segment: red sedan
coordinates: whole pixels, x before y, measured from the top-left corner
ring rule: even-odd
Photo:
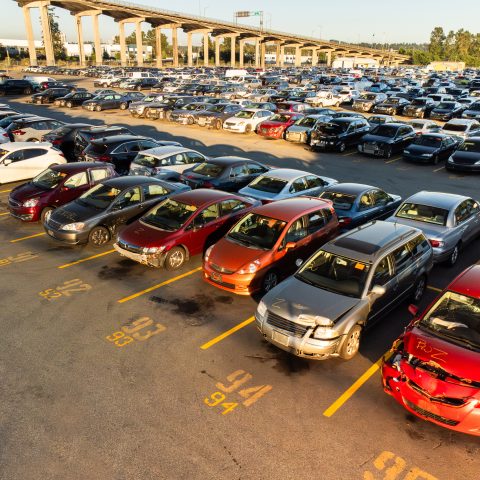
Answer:
[[[394,344],[390,352],[384,359],[382,367],[383,383],[384,390],[408,410],[419,417],[450,429],[473,435],[480,436],[480,265],[474,265],[462,273],[452,282],[423,314],[415,317],[404,333]],[[416,315],[418,309],[412,305],[409,310]]]
[[[181,267],[191,256],[203,253],[207,247],[219,240],[237,220],[253,208],[261,204],[261,202],[234,194],[208,189],[197,189],[197,190],[176,194],[158,204],[149,211],[145,215],[122,230],[114,247],[120,254],[145,265],[155,267],[163,267],[169,270],[175,270]]]
[[[257,134],[263,136],[267,138],[275,139],[284,138],[285,133],[286,129],[295,123],[295,122],[303,117],[303,115],[298,113],[282,112],[274,115],[267,120],[259,124],[257,128]]]

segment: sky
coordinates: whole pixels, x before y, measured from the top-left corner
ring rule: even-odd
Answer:
[[[334,39],[352,43],[365,42],[385,43],[410,42],[421,43],[428,42],[430,33],[434,27],[441,26],[447,31],[463,28],[474,33],[480,32],[480,0],[464,0],[458,3],[451,0],[404,0],[400,2],[391,0],[341,0],[334,2],[330,0],[255,0],[230,1],[226,0],[177,0],[167,2],[163,0],[129,0],[130,2],[228,21],[233,21],[233,13],[237,10],[264,10],[264,20],[266,28],[321,38],[327,40]],[[1,23],[0,38],[26,39],[22,10],[14,0],[0,0],[4,19]],[[68,41],[76,42],[74,19],[66,10],[55,8],[60,28],[66,35]],[[118,32],[118,26],[110,17],[100,16],[101,42],[109,42]],[[83,21],[84,41],[93,41],[91,19],[84,17]],[[35,38],[41,39],[40,24],[38,10],[34,8],[32,15]],[[258,17],[240,19],[244,24],[258,25]],[[127,25],[126,30],[127,35],[133,31],[133,25]],[[148,30],[151,25],[143,23],[143,29]],[[184,35],[179,35],[179,42],[184,41]],[[193,43],[200,41],[200,34],[197,39]]]

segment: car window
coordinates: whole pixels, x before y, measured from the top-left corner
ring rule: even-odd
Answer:
[[[455,219],[457,224],[459,224],[465,221],[472,216],[473,212],[472,213],[470,202],[469,204],[468,200],[463,202],[455,209]]]
[[[49,129],[48,124],[46,121],[38,121],[40,122],[31,123],[29,126],[29,127],[34,129],[37,130],[45,130]],[[28,129],[28,125],[27,127]]]
[[[155,184],[150,184],[152,185],[145,185],[142,187],[144,198],[145,201],[161,196],[167,195],[169,192],[164,186]]]
[[[250,175],[254,175],[263,173],[267,170],[265,168],[257,164],[252,163],[248,163],[247,166],[248,174]]]
[[[220,215],[220,211],[218,203],[212,205],[202,210],[196,218],[194,223],[203,225],[209,223],[218,219]]]
[[[18,150],[11,153],[3,159],[6,160],[10,160],[12,163],[24,160],[24,154],[25,150]]]
[[[382,206],[387,204],[390,199],[389,195],[385,192],[381,190],[376,190],[372,192],[372,194],[373,202],[374,206]]]
[[[153,148],[157,146],[158,145],[154,142],[146,140],[142,140],[144,141],[139,141],[140,150],[143,150]]]
[[[225,200],[220,203],[221,207],[221,215],[227,215],[234,212],[247,208],[247,205],[243,202],[233,199],[229,199],[231,200]]]
[[[310,235],[320,230],[326,223],[326,219],[324,215],[323,210],[319,210],[309,214],[305,216],[305,219],[307,227],[307,234]]]
[[[140,146],[138,142],[129,142],[126,146],[128,152],[138,152],[141,150]]]
[[[24,155],[23,153],[25,161],[27,159],[39,157],[44,155],[48,153],[48,150],[39,148],[34,148],[30,149],[24,149]]]
[[[88,184],[88,181],[87,172],[81,172],[73,175],[64,182],[64,186],[68,188],[76,188]]]
[[[186,159],[189,164],[196,163],[198,163],[204,161],[204,157],[200,154],[196,152],[187,152],[186,156],[187,158]]]
[[[294,181],[290,187],[289,191],[292,193],[295,193],[300,192],[306,189],[307,189],[307,185],[304,179],[304,177],[303,177]]]
[[[418,235],[416,238],[409,242],[408,241],[408,246],[410,249],[414,257],[421,255],[427,251],[430,250],[430,244],[426,238],[422,235]]]
[[[381,260],[377,266],[373,275],[372,280],[370,286],[372,287],[376,285],[382,286],[389,282],[392,279],[393,275],[392,260],[390,256],[386,256]]]
[[[231,176],[235,177],[239,177],[248,175],[249,173],[245,164],[241,165],[239,165],[231,168]]]
[[[318,177],[313,175],[310,175],[304,178],[307,184],[307,189],[322,187],[326,185],[326,184],[322,179]]]
[[[162,159],[162,165],[166,165],[170,164],[177,165],[181,165],[190,163],[186,155],[182,153],[180,153],[166,159]]]
[[[407,243],[393,252],[392,255],[395,267],[396,275],[402,272],[412,263],[410,262],[412,255],[407,245]]]
[[[304,226],[302,217],[293,223],[288,230],[285,236],[283,244],[284,245],[289,242],[293,242],[295,243],[307,236],[307,230]]]
[[[359,203],[359,210],[366,210],[372,208],[373,208],[374,204],[373,203],[372,198],[369,192],[363,194],[360,198]]]
[[[137,204],[141,202],[141,195],[139,187],[135,187],[128,190],[123,194],[119,197],[115,203],[115,205],[121,208],[125,208],[130,207]]]
[[[97,182],[103,179],[110,177],[110,173],[108,169],[100,168],[98,169],[94,169],[90,170],[90,174],[93,182]]]

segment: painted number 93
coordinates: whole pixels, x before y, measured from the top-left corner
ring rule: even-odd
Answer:
[[[122,347],[136,341],[144,341],[166,330],[166,327],[159,323],[154,323],[154,321],[148,317],[141,317],[121,327],[120,331],[113,332],[112,334],[107,336],[106,339],[118,347]]]

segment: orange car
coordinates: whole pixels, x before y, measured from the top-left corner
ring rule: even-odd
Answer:
[[[322,245],[336,235],[339,227],[338,220],[330,201],[311,197],[300,197],[278,201],[255,208],[241,219],[219,242],[206,250],[203,267],[205,280],[215,286],[234,293],[248,295],[258,291],[267,292],[277,284],[280,279],[293,273],[299,264],[298,260],[305,260]]]

